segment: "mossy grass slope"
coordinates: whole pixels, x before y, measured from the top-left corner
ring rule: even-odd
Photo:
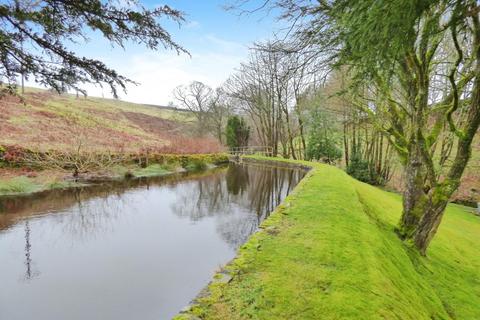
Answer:
[[[209,295],[199,298],[188,314],[179,315],[177,319],[189,319],[191,315],[206,319],[442,319],[480,319],[480,218],[461,206],[450,205],[437,235],[433,241],[426,257],[422,257],[398,238],[393,231],[401,213],[401,197],[359,182],[332,166],[302,162],[314,167],[281,206],[261,226],[261,231],[253,235],[240,250],[238,256],[225,268],[234,278],[228,283],[214,282],[208,287]]]

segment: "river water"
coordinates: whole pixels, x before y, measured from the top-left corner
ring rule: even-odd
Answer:
[[[169,319],[190,302],[210,280],[215,271],[234,257],[237,249],[295,186],[306,172],[300,170],[251,165],[231,164],[227,167],[218,168],[203,173],[109,183],[77,189],[41,193],[33,196],[0,198],[0,320],[156,320]]]

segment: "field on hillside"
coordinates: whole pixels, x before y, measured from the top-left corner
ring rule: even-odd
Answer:
[[[0,144],[7,145],[17,145],[35,150],[63,150],[80,148],[85,151],[122,151],[135,152],[148,149],[159,152],[180,153],[198,153],[216,152],[222,149],[214,138],[198,138],[194,136],[194,117],[188,112],[109,99],[84,97],[77,98],[73,95],[66,94],[62,95],[47,91],[31,89],[26,92],[23,103],[18,97],[6,97],[0,100]]]
[[[209,153],[224,150],[214,138],[195,138],[195,119],[191,113],[182,111],[148,105],[137,104],[116,100],[89,97],[85,98],[67,94],[59,95],[50,91],[28,88],[24,102],[15,97],[7,97],[0,99],[0,145],[15,145],[41,151],[52,150],[80,149],[86,151],[136,152],[148,150],[163,153]],[[454,199],[471,205],[480,200],[480,137],[474,142],[472,158],[462,180],[462,184]],[[400,192],[403,185],[400,165],[395,169],[395,175],[388,187]]]

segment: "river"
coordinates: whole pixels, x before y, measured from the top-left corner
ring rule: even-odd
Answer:
[[[239,246],[245,242],[258,226],[295,186],[305,174],[303,170],[231,163],[227,166],[195,174],[181,174],[168,177],[112,182],[76,189],[51,191],[33,195],[0,198],[0,320],[158,320],[169,319],[190,302],[211,279],[214,272],[234,257]]]

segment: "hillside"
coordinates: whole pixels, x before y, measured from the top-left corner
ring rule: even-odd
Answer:
[[[152,149],[165,152],[186,153],[211,152],[218,151],[220,147],[214,139],[206,138],[199,139],[194,136],[194,117],[188,112],[169,108],[137,104],[116,100],[89,97],[85,98],[67,94],[61,95],[47,91],[36,89],[28,89],[23,102],[17,97],[7,97],[0,100],[0,144],[9,145],[16,145],[37,150],[47,150],[51,149],[62,150],[70,148],[100,151],[138,151],[142,149]]]
[[[303,162],[314,168],[288,198],[262,226],[262,230],[253,236],[241,249],[238,256],[226,269],[233,278],[229,281],[219,280],[209,286],[209,295],[203,295],[189,312],[206,319],[414,319],[480,319],[480,238],[480,217],[473,214],[471,209],[456,205],[449,206],[438,232],[429,249],[427,257],[423,257],[407,246],[395,235],[394,228],[401,214],[401,198],[396,195],[357,181],[335,167]],[[189,319],[187,315],[180,315],[177,319]]]
[[[195,138],[195,118],[187,111],[152,105],[137,104],[118,100],[89,97],[85,98],[67,94],[61,95],[45,90],[28,88],[23,103],[19,98],[8,97],[0,99],[0,145],[16,145],[36,150],[60,150],[80,148],[84,151],[96,151],[133,152],[149,149],[164,153],[208,153],[223,150],[214,138]],[[462,184],[452,200],[473,205],[480,200],[480,139],[477,137],[472,146],[473,151],[472,158],[462,180]],[[394,177],[388,187],[400,192],[404,183],[400,166],[398,164]]]

